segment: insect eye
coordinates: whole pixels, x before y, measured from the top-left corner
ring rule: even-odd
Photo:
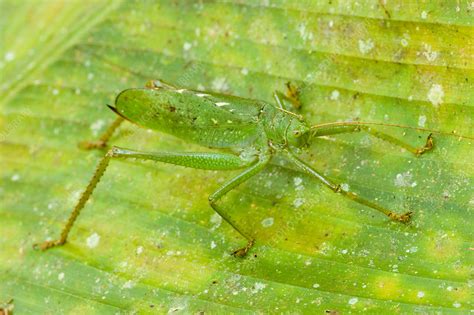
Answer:
[[[299,131],[294,131],[294,135],[297,137],[299,137],[301,134],[301,132]]]

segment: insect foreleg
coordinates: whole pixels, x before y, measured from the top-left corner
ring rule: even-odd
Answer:
[[[279,91],[274,91],[273,96],[278,107],[287,111],[298,110],[301,106],[299,99],[290,97]]]
[[[349,133],[364,131],[375,137],[400,147],[418,156],[422,155],[424,153],[433,149],[434,145],[432,134],[427,137],[426,142],[424,146],[418,148],[411,145],[387,134],[382,132],[380,132],[373,128],[368,126],[351,124],[346,125],[340,124],[336,126],[327,126],[317,127],[313,129],[313,136],[316,137],[332,135],[336,134]]]
[[[286,151],[288,158],[298,166],[301,170],[317,179],[325,185],[336,193],[338,193],[354,201],[371,208],[376,210],[384,214],[393,220],[405,223],[409,222],[412,212],[407,212],[403,214],[398,214],[391,211],[379,205],[358,196],[358,195],[348,191],[343,190],[340,185],[334,183],[323,175],[315,170],[310,166],[306,163],[295,156],[292,152]]]
[[[67,222],[62,231],[59,239],[52,241],[47,241],[36,247],[45,250],[49,248],[62,245],[66,242],[70,231],[74,223],[87,202],[91,196],[96,186],[106,170],[109,163],[112,158],[133,158],[147,160],[151,160],[178,165],[199,169],[216,170],[228,170],[244,168],[256,162],[253,160],[245,160],[233,154],[219,153],[199,153],[201,152],[167,153],[141,152],[116,147],[112,147],[106,154],[99,163],[97,168],[85,191],[83,193],[70,215]],[[258,165],[260,161],[255,164]]]
[[[227,182],[209,197],[209,202],[212,208],[223,218],[237,231],[244,237],[248,240],[248,244],[243,248],[237,250],[233,252],[233,255],[239,257],[244,257],[252,246],[254,242],[253,238],[249,236],[239,228],[227,214],[217,205],[217,201],[229,192],[258,173],[263,170],[271,158],[271,154],[268,152],[262,154],[259,158],[258,162],[248,168],[238,175]]]
[[[79,143],[79,147],[86,150],[97,149],[105,148],[107,145],[108,140],[111,138],[115,131],[121,124],[124,120],[125,119],[121,117],[117,117],[113,122],[107,129],[100,137],[98,140],[94,141],[84,141]]]

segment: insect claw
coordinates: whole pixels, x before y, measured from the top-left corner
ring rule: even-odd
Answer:
[[[399,221],[403,223],[408,223],[410,221],[413,214],[414,213],[410,211],[405,213],[400,216],[399,217]]]
[[[427,138],[426,143],[422,148],[418,149],[417,150],[415,154],[418,156],[422,155],[423,154],[428,151],[432,150],[434,146],[433,135],[434,134],[430,133]]]
[[[250,249],[253,245],[255,241],[256,240],[250,240],[246,246],[242,248],[236,250],[232,252],[232,255],[235,257],[241,258],[245,257]]]
[[[410,221],[413,214],[414,213],[410,211],[400,215],[392,212],[387,215],[393,220],[398,221],[403,223],[407,223]]]

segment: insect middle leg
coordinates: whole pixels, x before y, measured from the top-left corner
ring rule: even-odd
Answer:
[[[387,209],[377,204],[365,199],[360,197],[356,194],[342,189],[341,185],[336,184],[314,169],[309,165],[297,157],[290,151],[286,151],[287,157],[298,166],[301,170],[317,179],[325,185],[336,193],[338,193],[354,201],[371,208],[376,210],[384,214],[393,220],[401,222],[406,223],[411,219],[412,213],[411,211],[402,214],[398,214]]]
[[[212,208],[232,226],[243,236],[248,240],[248,244],[244,247],[234,251],[232,255],[239,257],[244,257],[247,253],[254,243],[254,239],[247,235],[237,227],[237,225],[233,224],[231,218],[226,215],[224,211],[217,205],[217,201],[229,192],[248,179],[262,171],[267,164],[271,158],[271,153],[263,153],[259,158],[258,162],[245,170],[243,172],[227,182],[215,192],[209,196],[209,202]]]
[[[260,166],[261,162],[244,160],[237,156],[232,154],[220,153],[199,153],[195,152],[173,153],[142,152],[116,147],[112,147],[105,155],[99,163],[95,172],[87,187],[74,208],[61,233],[60,237],[56,240],[50,241],[46,241],[39,245],[35,245],[35,247],[45,250],[49,248],[65,244],[71,229],[84,206],[91,196],[96,186],[105,172],[112,158],[132,158],[146,160],[150,160],[199,169],[214,170],[234,170],[249,167],[248,172],[253,174],[254,166]],[[242,234],[245,238],[250,239],[240,231],[223,212],[216,210],[221,216]],[[235,185],[227,189],[229,185],[225,185],[219,191],[227,190],[226,192],[235,187]],[[218,194],[220,197],[224,194]],[[250,176],[243,176],[247,178]]]
[[[423,147],[418,147],[418,148],[411,145],[387,134],[379,131],[371,127],[362,125],[357,125],[348,123],[347,125],[341,124],[334,126],[323,126],[314,128],[313,132],[313,136],[316,137],[332,135],[336,134],[349,133],[364,131],[375,137],[400,147],[408,151],[417,156],[419,156],[433,149],[434,145],[432,134],[429,134]]]
[[[300,94],[299,88],[294,85],[290,82],[286,82],[286,94],[276,90],[273,94],[277,107],[283,110],[291,112],[295,110],[299,110],[301,107],[301,102],[299,98]]]
[[[279,91],[274,91],[273,96],[277,106],[279,108],[286,111],[290,111],[290,112],[296,109],[297,111],[301,106],[301,105],[298,99],[295,99],[291,98]]]

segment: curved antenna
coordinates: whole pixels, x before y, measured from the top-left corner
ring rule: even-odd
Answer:
[[[363,125],[368,125],[392,127],[395,127],[414,130],[430,132],[436,134],[451,136],[468,139],[474,140],[474,137],[469,136],[457,135],[454,130],[452,133],[438,131],[425,128],[416,127],[397,124],[392,124],[372,122],[332,122],[334,123],[329,123],[317,124],[310,127],[311,130],[319,128],[335,126],[335,127],[340,126],[345,126],[356,125],[354,126]]]
[[[288,114],[295,117],[296,118],[300,120],[303,120],[304,118],[303,116],[290,111],[283,108],[277,107],[275,107],[276,109]]]

